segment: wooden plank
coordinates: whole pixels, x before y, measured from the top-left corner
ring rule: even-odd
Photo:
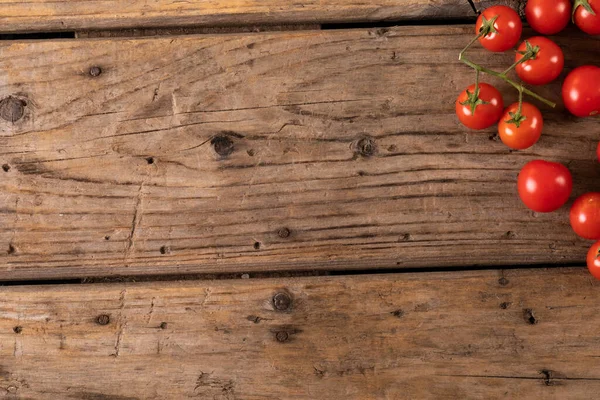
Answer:
[[[600,287],[583,268],[405,274],[399,275],[252,280],[198,281],[163,283],[3,287],[0,293],[0,387],[7,392],[7,398],[142,399],[178,399],[196,397],[207,399],[395,399],[405,398],[468,399],[571,399],[594,398],[600,389],[599,355]],[[279,293],[277,305],[283,311],[275,310],[272,298]]]
[[[0,47],[1,94],[19,107],[25,101],[24,116],[15,122],[0,120],[0,165],[6,165],[0,184],[0,242],[5,250],[0,257],[0,279],[17,279],[132,274],[220,272],[245,272],[261,270],[381,268],[583,262],[589,243],[578,239],[569,227],[566,207],[551,215],[528,212],[516,195],[516,177],[521,167],[530,159],[543,158],[567,162],[575,177],[575,195],[596,189],[600,169],[595,161],[598,119],[575,119],[562,112],[545,109],[546,125],[543,140],[531,150],[515,153],[493,139],[494,128],[481,133],[468,132],[455,120],[454,99],[475,77],[456,57],[469,38],[472,28],[443,26],[369,30],[277,33],[213,36],[29,42],[8,42]],[[572,32],[556,40],[564,47],[568,66],[595,62],[600,55],[599,39]],[[472,57],[497,70],[510,64],[511,55],[474,51]],[[560,82],[539,89],[540,93],[557,101],[560,97]],[[516,100],[516,93],[500,83],[507,102]]]
[[[142,0],[121,1],[117,0],[85,1],[61,0],[33,0],[27,1],[5,0],[0,3],[0,25],[3,32],[106,29],[161,27],[168,26],[200,26],[322,23],[418,20],[423,19],[471,18],[476,17],[468,0],[438,0],[434,2],[429,0],[309,0],[298,2],[282,0],[249,0],[245,1],[217,0],[209,2],[197,0],[178,2],[167,0],[146,1]],[[519,0],[507,0],[512,5],[517,6]]]

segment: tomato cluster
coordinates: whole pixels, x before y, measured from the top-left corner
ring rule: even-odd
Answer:
[[[464,53],[476,40],[488,50],[494,52],[503,52],[515,47],[519,41],[522,33],[522,23],[520,17],[512,8],[505,6],[493,6],[483,11],[476,22],[476,38],[459,54],[459,59],[477,72],[476,82],[463,91],[456,100],[456,113],[461,123],[467,127],[475,130],[486,129],[497,123],[499,136],[503,143],[512,149],[521,150],[531,147],[540,139],[544,124],[542,114],[536,105],[523,101],[524,93],[554,108],[555,104],[534,93],[523,85],[510,79],[507,75],[513,68],[522,82],[532,85],[545,85],[557,79],[564,69],[564,56],[560,47],[553,41],[543,36],[532,37],[524,41],[518,46],[513,65],[503,72],[496,72],[464,59]],[[526,164],[519,173],[517,184],[519,196],[524,204],[533,211],[545,213],[557,210],[566,204],[571,195],[573,181],[569,169],[560,163],[542,160],[535,160]],[[533,29],[544,35],[552,35],[561,31],[568,25],[570,18],[584,32],[594,35],[600,34],[600,0],[562,0],[528,0],[525,10],[526,19]],[[589,117],[600,113],[600,66],[585,65],[574,69],[567,75],[562,86],[562,97],[566,110],[578,117]],[[587,254],[587,265],[593,276],[600,279],[600,193],[587,193],[576,199],[570,210],[570,223],[575,233],[583,238],[596,241]],[[501,93],[493,85],[478,82],[481,71],[506,81],[519,91],[519,101],[510,105],[505,109]],[[597,148],[597,157],[600,162],[600,142]]]

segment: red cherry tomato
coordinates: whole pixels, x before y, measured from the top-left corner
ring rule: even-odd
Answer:
[[[533,29],[542,34],[547,35],[553,35],[563,30],[568,24],[571,17],[571,4],[569,0],[528,0],[525,9],[526,19]]]
[[[591,247],[588,252],[587,257],[587,266],[589,271],[596,279],[600,279],[600,240],[593,245]]]
[[[479,38],[479,42],[487,49],[494,52],[502,52],[513,48],[519,40],[522,32],[522,23],[518,14],[510,7],[500,5],[490,7],[484,10],[477,19],[476,26],[476,34],[479,34],[486,26],[486,20],[490,25],[490,32]],[[495,17],[495,20],[491,26],[491,22]]]
[[[502,95],[495,87],[486,83],[479,83],[479,99],[484,102],[475,106],[474,114],[468,101],[470,96],[474,94],[476,89],[474,84],[470,86],[458,96],[455,107],[457,116],[462,124],[469,128],[478,130],[488,128],[497,122],[502,114],[504,106]]]
[[[570,215],[570,222],[572,227],[576,234],[583,238],[593,240],[600,240],[600,193],[594,192],[596,193],[587,193],[576,199],[571,208]]]
[[[562,95],[565,106],[573,115],[580,117],[585,117],[595,115],[600,112],[600,68],[595,66],[587,65],[576,68],[571,71],[564,81],[562,89]]]
[[[499,135],[503,143],[512,149],[521,150],[526,149],[534,145],[539,139],[541,135],[543,127],[543,120],[542,115],[538,108],[532,104],[525,102],[522,105],[521,116],[517,115],[519,103],[515,103],[511,105],[506,109],[504,114],[501,118],[498,127]]]
[[[562,72],[564,65],[564,56],[560,47],[551,40],[545,37],[538,36],[529,39],[523,42],[518,48],[515,58],[515,63],[523,58],[525,53],[529,50],[534,52],[534,57],[517,65],[515,69],[520,79],[527,83],[534,85],[543,85],[549,83],[557,78]]]
[[[576,25],[583,31],[591,35],[600,35],[600,0],[575,0],[573,18]],[[591,9],[594,13],[590,12]]]
[[[541,160],[535,160],[526,164],[522,169],[518,177],[518,192],[521,199],[526,206],[532,210],[538,212],[551,212],[556,210],[563,206],[568,200],[572,190],[572,177],[570,172],[563,164]]]

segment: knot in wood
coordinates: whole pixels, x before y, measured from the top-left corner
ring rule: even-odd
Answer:
[[[274,295],[272,300],[273,306],[277,311],[284,311],[288,310],[291,306],[292,302],[290,295],[284,292],[281,292]]]
[[[102,71],[102,70],[100,67],[96,66],[92,66],[89,71],[90,76],[95,77],[101,75]]]
[[[103,315],[99,315],[96,319],[96,322],[100,325],[105,325],[109,324],[110,320],[110,319],[109,315],[105,314],[101,314]]]
[[[10,97],[5,98],[0,101],[0,117],[6,121],[13,123],[17,121],[23,117],[24,113],[25,102],[13,96],[8,96]]]
[[[367,157],[374,155],[376,150],[376,146],[375,141],[371,138],[366,137],[368,138],[363,138],[358,141],[356,147],[356,152],[362,156]]]
[[[276,340],[279,342],[285,342],[289,339],[289,335],[287,332],[283,331],[280,331],[276,333]]]
[[[234,144],[232,140],[229,136],[224,135],[220,135],[215,137],[211,140],[211,144],[214,148],[215,152],[221,157],[225,157],[231,154],[234,150]]]

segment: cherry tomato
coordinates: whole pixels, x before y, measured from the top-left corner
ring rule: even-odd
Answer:
[[[576,0],[574,6],[573,20],[578,27],[583,31],[591,35],[600,35],[600,0]],[[591,9],[594,12],[590,12]]]
[[[571,17],[571,4],[569,0],[528,0],[525,9],[526,19],[533,29],[542,34],[547,35],[553,35],[563,30],[568,24]]]
[[[564,56],[560,47],[551,40],[540,36],[528,39],[518,47],[514,62],[520,61],[529,50],[535,55],[532,58],[517,65],[515,69],[520,79],[527,83],[534,85],[543,85],[549,83],[557,78],[562,72],[564,65]]]
[[[562,91],[562,95],[565,106],[573,115],[580,117],[585,117],[595,115],[600,112],[600,68],[592,65],[585,65],[577,68],[570,72],[563,84]]]
[[[595,192],[593,193],[587,193],[576,199],[571,208],[570,213],[570,222],[572,227],[576,234],[583,238],[593,240],[600,240],[600,193]]]
[[[457,97],[456,104],[456,113],[461,123],[469,128],[478,130],[488,128],[497,122],[502,114],[504,106],[502,95],[495,87],[486,83],[479,83],[479,100],[476,105],[473,112],[469,100],[472,100],[475,93],[475,84],[470,86]]]
[[[600,240],[593,245],[591,247],[588,252],[587,257],[587,266],[589,271],[596,279],[600,279]]]
[[[504,114],[501,118],[498,127],[499,135],[503,143],[512,149],[521,150],[526,149],[534,145],[539,139],[541,135],[543,127],[543,120],[542,115],[538,108],[532,104],[525,102],[522,105],[521,115],[518,115],[519,102],[511,105],[505,110]]]
[[[490,32],[479,38],[479,42],[487,49],[494,52],[502,52],[513,48],[519,40],[522,32],[522,23],[518,14],[510,7],[500,5],[490,7],[486,9],[481,13],[476,22],[476,34],[487,30]],[[491,21],[495,18],[493,25]]]
[[[572,177],[570,172],[563,164],[541,160],[535,160],[526,164],[522,169],[518,177],[518,192],[521,199],[526,206],[532,210],[538,212],[551,212],[556,210],[563,206],[569,199],[572,189]]]

